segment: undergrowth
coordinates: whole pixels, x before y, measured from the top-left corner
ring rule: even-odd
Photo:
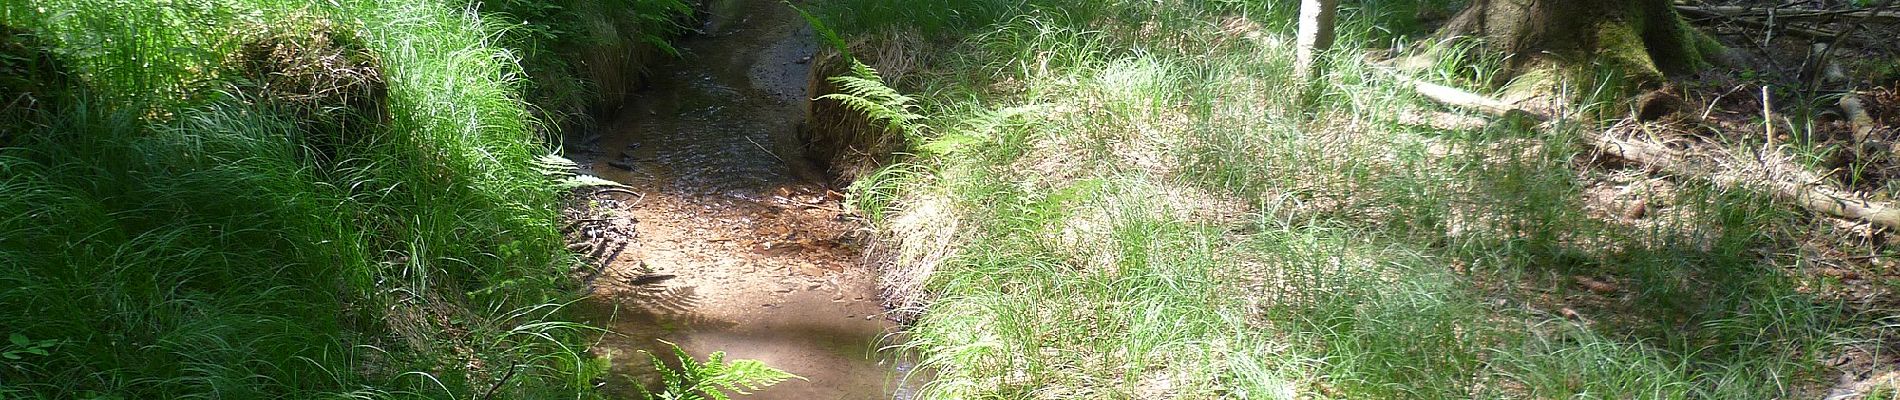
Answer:
[[[875,59],[906,37],[926,38],[899,89],[915,100],[919,137],[906,159],[857,181],[852,202],[894,242],[885,283],[916,318],[902,347],[918,355],[932,379],[918,398],[1775,398],[1812,396],[1835,378],[1824,357],[1892,333],[1879,319],[1850,313],[1783,268],[1799,261],[1795,237],[1824,225],[1752,193],[1724,191],[1686,180],[1649,192],[1650,179],[1616,181],[1643,173],[1595,163],[1576,141],[1578,125],[1542,130],[1508,123],[1452,132],[1405,124],[1401,116],[1437,111],[1361,58],[1361,49],[1411,45],[1424,28],[1409,20],[1423,13],[1449,14],[1456,2],[1347,2],[1330,74],[1310,108],[1299,107],[1302,85],[1291,80],[1293,3],[1254,1],[945,1],[923,4],[830,0],[813,8],[872,67],[911,59]],[[1605,184],[1664,210],[1642,217],[1607,217],[1584,199]],[[1488,79],[1488,71],[1445,67],[1429,78],[1466,83]],[[1566,89],[1577,93],[1610,92],[1587,82]]]
[[[708,355],[705,361],[696,360],[675,344],[668,343],[678,368],[670,367],[664,359],[657,355],[649,354],[653,368],[660,373],[662,387],[660,392],[650,392],[643,388],[638,388],[645,398],[659,400],[729,400],[728,391],[742,395],[771,386],[786,380],[803,378],[769,366],[760,361],[747,359],[726,361],[724,352],[716,351]]]
[[[562,306],[575,297],[556,220],[560,187],[537,170],[534,161],[550,152],[547,130],[524,95],[530,86],[579,85],[571,75],[528,82],[521,63],[564,63],[533,49],[570,48],[579,40],[636,40],[664,30],[641,31],[641,36],[572,27],[559,18],[597,5],[640,16],[642,28],[670,18],[681,2],[633,0],[608,3],[473,2],[425,0],[302,2],[263,0],[212,0],[179,2],[50,0],[0,3],[0,32],[7,35],[0,60],[12,72],[24,60],[36,60],[24,90],[9,82],[8,100],[32,97],[27,107],[7,109],[0,153],[0,283],[0,334],[12,339],[0,351],[0,398],[588,398],[604,368],[584,356],[583,337],[591,328],[567,322]]]

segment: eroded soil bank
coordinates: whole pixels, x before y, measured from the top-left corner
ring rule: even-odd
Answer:
[[[810,62],[818,47],[813,32],[796,11],[775,0],[713,1],[700,33],[677,42],[682,57],[654,67],[650,86],[634,94],[626,108],[598,134],[568,138],[568,154],[592,174],[631,186],[633,191],[604,191],[578,207],[585,208],[570,234],[596,257],[598,270],[584,272],[591,289],[590,323],[611,329],[594,350],[613,357],[616,375],[647,376],[647,353],[670,354],[661,340],[677,343],[695,357],[722,350],[731,358],[757,359],[808,379],[783,382],[753,396],[758,399],[875,399],[901,397],[899,367],[880,357],[876,351],[896,325],[886,320],[872,269],[863,267],[858,247],[866,232],[840,206],[841,195],[824,185],[822,173],[808,162],[795,134],[809,104]],[[623,394],[632,393],[626,379],[614,379],[609,390]]]

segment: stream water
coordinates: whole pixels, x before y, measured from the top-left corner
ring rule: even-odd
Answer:
[[[757,359],[805,378],[777,384],[750,397],[768,399],[881,399],[905,397],[899,366],[876,351],[896,326],[887,320],[877,293],[875,272],[865,267],[857,248],[864,229],[841,209],[839,194],[826,187],[820,170],[808,162],[795,133],[809,106],[812,60],[818,47],[813,31],[796,12],[778,0],[714,0],[700,33],[675,43],[682,56],[654,67],[650,82],[597,136],[569,138],[568,153],[594,175],[630,185],[636,190],[596,204],[611,207],[633,226],[631,238],[600,253],[600,269],[589,274],[593,296],[587,307],[594,324],[610,330],[594,349],[613,358],[616,375],[607,390],[631,398],[630,382],[651,376],[646,352],[671,356],[664,339],[699,357],[722,350],[731,358]]]

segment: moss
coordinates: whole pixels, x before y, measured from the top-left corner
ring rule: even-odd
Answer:
[[[1605,23],[1599,25],[1595,36],[1598,61],[1607,66],[1623,70],[1633,78],[1646,81],[1659,81],[1663,74],[1652,54],[1652,49],[1648,46],[1644,36],[1633,23]]]
[[[1604,0],[1584,2],[1476,2],[1439,32],[1441,37],[1477,37],[1485,39],[1487,51],[1513,55],[1495,83],[1505,90],[1505,98],[1518,100],[1554,96],[1561,82],[1590,82],[1606,78],[1618,80],[1622,95],[1635,94],[1634,89],[1649,88],[1662,84],[1669,75],[1684,74],[1710,66],[1710,58],[1725,60],[1728,54],[1719,42],[1690,26],[1665,2],[1626,0]]]
[[[1728,50],[1711,36],[1688,25],[1673,9],[1658,8],[1651,10],[1660,18],[1653,18],[1647,28],[1647,39],[1645,43],[1661,70],[1673,74],[1681,74],[1711,67],[1711,59],[1724,63],[1730,63]]]

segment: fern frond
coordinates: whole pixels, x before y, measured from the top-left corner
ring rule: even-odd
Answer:
[[[594,176],[579,173],[580,167],[577,163],[564,157],[552,154],[548,154],[537,158],[533,163],[537,171],[546,176],[557,179],[555,186],[560,189],[565,190],[586,187],[628,187],[623,184],[607,180]]]
[[[723,391],[729,391],[743,395],[792,379],[806,379],[769,366],[759,360],[738,360],[726,362],[724,352],[715,352],[709,355],[706,361],[698,361],[674,343],[661,341],[671,346],[675,357],[680,363],[680,369],[669,368],[657,355],[650,355],[650,361],[660,373],[664,387],[660,393],[653,393],[641,388],[641,393],[646,399],[665,400],[731,400]]]
[[[925,117],[915,112],[914,98],[905,95],[884,83],[883,79],[876,70],[860,62],[854,60],[851,75],[828,78],[828,81],[837,86],[842,92],[824,95],[818,98],[838,101],[848,109],[865,114],[870,120],[886,123],[890,129],[897,131],[909,137],[914,137],[921,134],[923,127],[920,122]]]
[[[751,394],[747,391],[762,389],[790,379],[805,379],[796,375],[769,366],[759,360],[738,360],[724,364],[719,369],[718,373],[708,378],[705,382],[709,386],[732,391],[741,394]]]

